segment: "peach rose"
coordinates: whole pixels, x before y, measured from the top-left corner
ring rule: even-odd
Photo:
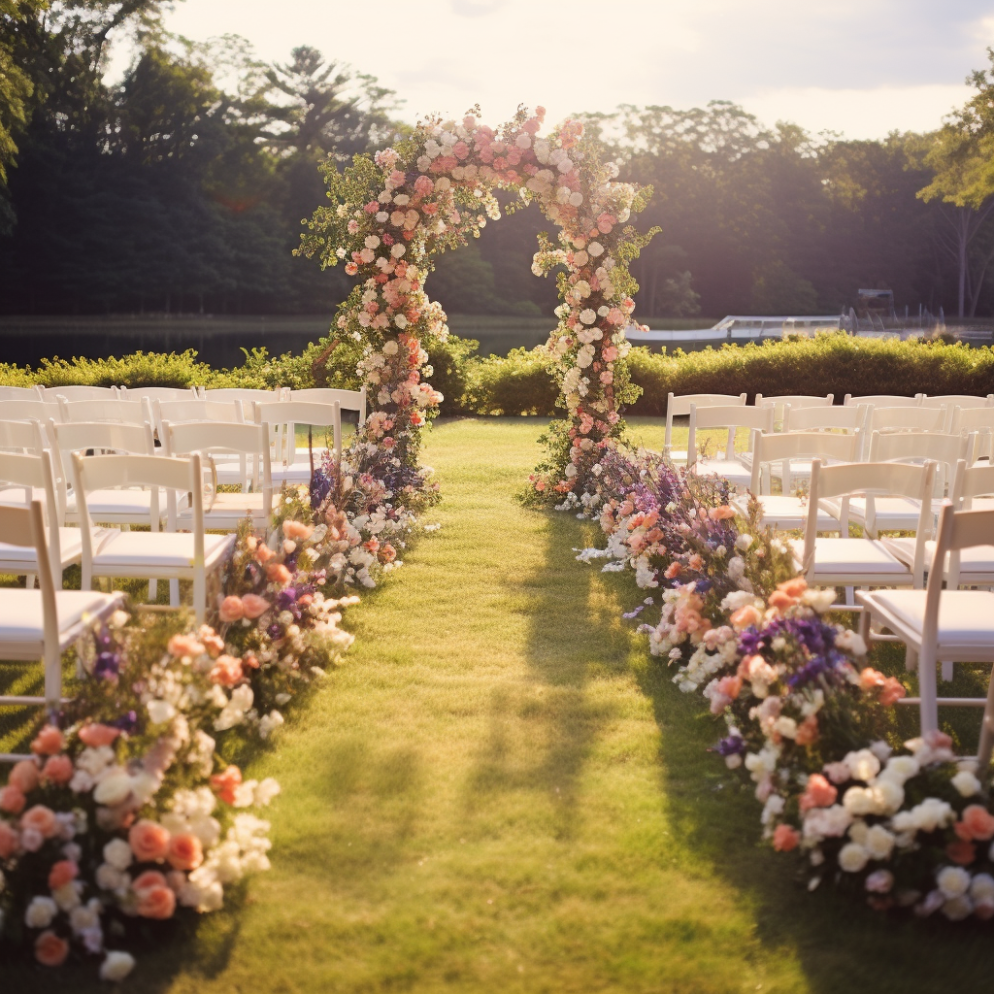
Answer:
[[[139,862],[151,862],[164,859],[168,852],[170,834],[166,828],[159,824],[147,819],[142,819],[132,825],[129,831],[128,841],[136,858]]]
[[[21,816],[21,830],[34,829],[46,839],[51,838],[58,832],[58,823],[54,814],[51,809],[44,805],[38,804],[29,809]]]
[[[762,619],[762,615],[754,605],[745,605],[732,613],[729,619],[735,629],[740,630],[753,626],[758,625]]]
[[[242,597],[242,601],[245,617],[255,620],[262,616],[270,607],[270,603],[264,598],[253,593],[249,593]]]
[[[894,677],[887,677],[880,691],[879,698],[880,703],[885,706],[892,706],[905,697],[907,692],[901,681]]]
[[[138,893],[139,901],[137,910],[139,915],[143,917],[158,920],[164,920],[173,917],[176,905],[176,895],[168,886],[157,886],[143,890]]]
[[[0,859],[8,859],[16,852],[19,844],[19,838],[17,833],[6,821],[0,820]]]
[[[776,588],[792,598],[798,599],[805,593],[808,587],[806,580],[802,577],[797,577],[779,584]]]
[[[234,804],[236,788],[242,783],[242,777],[240,769],[233,764],[228,766],[223,773],[211,776],[210,781],[212,788],[220,799],[228,804]]]
[[[78,734],[80,739],[85,745],[95,748],[111,745],[121,733],[119,729],[100,723],[88,723],[80,728]]]
[[[276,582],[282,584],[286,584],[290,582],[291,578],[291,574],[288,568],[284,564],[273,564],[267,566],[266,570],[267,578],[270,582]]]
[[[188,871],[197,868],[203,861],[203,851],[200,839],[191,833],[185,832],[172,835],[167,856],[168,862],[174,869]]]
[[[197,656],[203,654],[205,649],[202,643],[192,636],[187,634],[177,634],[170,639],[167,646],[168,651],[173,655],[178,657],[189,656]]]
[[[31,744],[31,750],[39,755],[51,755],[62,751],[64,747],[64,738],[60,730],[52,725],[46,725],[38,734]]]
[[[237,621],[245,616],[244,606],[241,599],[236,596],[231,595],[224,598],[219,608],[219,615],[222,622],[229,623]]]
[[[36,960],[43,965],[53,967],[62,965],[68,956],[69,948],[68,942],[49,929],[37,936],[34,947]]]
[[[807,746],[812,744],[818,740],[819,734],[819,727],[816,715],[810,715],[801,722],[797,727],[795,738],[795,743],[800,746]]]
[[[14,815],[19,814],[24,810],[26,803],[26,798],[24,793],[11,783],[0,789],[0,810]]]
[[[776,590],[769,596],[768,601],[769,606],[778,610],[783,611],[797,604],[797,599],[780,590]]]
[[[211,682],[230,688],[235,686],[244,679],[241,659],[226,654],[218,657],[209,675]]]
[[[963,812],[961,822],[957,823],[955,827],[956,834],[963,840],[979,840],[986,841],[994,837],[994,818],[983,805],[976,804],[968,806]]]
[[[65,754],[50,756],[42,769],[42,779],[46,782],[61,785],[66,784],[73,778],[74,768],[72,760]]]
[[[136,893],[159,886],[167,886],[167,881],[165,876],[161,872],[154,870],[146,870],[135,879],[132,884],[132,889]]]
[[[708,516],[713,520],[726,520],[734,517],[736,512],[730,505],[724,504],[711,509]]]
[[[860,673],[860,687],[865,691],[871,690],[883,687],[885,680],[884,675],[879,671],[871,667],[865,667]]]
[[[49,873],[48,880],[48,885],[51,891],[55,891],[68,884],[77,878],[79,871],[77,864],[73,861],[68,859],[64,859],[57,862],[53,865]]]
[[[275,553],[267,546],[261,543],[255,551],[255,558],[260,564],[264,564],[274,557]]]
[[[33,760],[23,760],[13,765],[7,782],[27,794],[38,786],[40,774],[37,763]]]
[[[797,830],[787,824],[781,823],[776,827],[773,837],[773,845],[775,850],[783,852],[787,852],[791,851],[797,847],[800,841],[800,835]]]
[[[806,788],[799,801],[800,811],[805,812],[814,808],[829,807],[835,803],[839,791],[822,774],[812,774],[809,778]]]
[[[285,537],[291,540],[304,540],[310,537],[313,532],[313,527],[298,521],[290,520],[285,520],[282,525],[282,529]]]

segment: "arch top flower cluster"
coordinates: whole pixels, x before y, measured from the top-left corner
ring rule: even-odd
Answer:
[[[617,166],[602,161],[600,143],[584,135],[581,122],[567,121],[547,137],[540,136],[545,110],[530,114],[523,107],[512,121],[494,130],[470,115],[459,121],[428,120],[374,158],[360,156],[341,174],[331,164],[325,168],[331,204],[316,210],[298,253],[318,258],[323,266],[342,264],[359,282],[337,313],[333,333],[362,347],[358,366],[374,410],[360,431],[358,443],[390,450],[401,464],[416,464],[421,427],[433,417],[442,398],[430,385],[431,370],[424,345],[448,336],[444,311],[422,289],[435,255],[478,237],[487,220],[501,217],[496,189],[517,191],[519,199],[508,210],[537,200],[544,214],[560,228],[556,242],[544,237],[532,269],[541,276],[560,266],[558,322],[547,343],[555,358],[567,420],[552,427],[550,458],[533,478],[536,493],[562,493],[579,488],[603,451],[623,431],[618,407],[636,398],[624,361],[629,348],[624,333],[634,309],[635,285],[627,266],[654,233],[640,235],[625,222],[644,206],[649,192],[616,180]]]

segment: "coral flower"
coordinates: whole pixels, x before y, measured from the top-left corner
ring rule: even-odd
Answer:
[[[170,837],[169,831],[163,826],[147,819],[141,819],[130,827],[128,839],[132,851],[139,862],[151,862],[164,859],[168,852]]]
[[[219,616],[222,622],[227,623],[231,623],[239,620],[244,617],[245,613],[244,606],[241,599],[238,596],[230,595],[223,599],[219,607]]]
[[[16,787],[21,791],[26,794],[33,790],[38,786],[40,775],[37,763],[32,760],[22,760],[15,764],[11,770],[8,780],[8,784]]]
[[[211,682],[230,688],[235,686],[245,678],[240,658],[225,654],[218,657],[209,675]]]
[[[48,887],[54,892],[77,878],[79,871],[77,864],[71,860],[65,859],[57,862],[53,865],[49,873],[48,880]]]
[[[313,532],[313,527],[298,521],[292,520],[284,520],[282,527],[285,538],[292,540],[305,540],[310,537]]]
[[[19,838],[17,833],[6,821],[0,820],[0,859],[6,860],[10,858],[17,850],[19,843]]]
[[[197,868],[203,861],[203,853],[201,841],[198,837],[188,832],[183,832],[172,835],[167,856],[168,863],[176,870],[187,871]]]
[[[713,520],[726,520],[734,517],[736,512],[730,505],[724,504],[711,509],[708,516]]]
[[[228,766],[223,773],[211,776],[210,780],[212,788],[220,799],[229,805],[234,803],[237,788],[242,782],[241,770],[233,764]]]
[[[168,886],[156,886],[138,891],[138,914],[142,917],[157,920],[166,920],[173,916],[176,905],[176,895]]]
[[[775,850],[783,852],[788,852],[794,850],[798,845],[800,841],[800,835],[797,830],[786,824],[782,823],[777,826],[774,832],[773,839],[773,845]]]
[[[788,596],[793,598],[798,599],[804,594],[807,589],[807,581],[802,577],[797,577],[779,584],[777,588]]]
[[[120,734],[120,730],[100,723],[89,723],[80,728],[78,734],[81,741],[86,745],[94,748],[111,745]]]
[[[816,715],[810,715],[801,722],[797,727],[795,738],[796,745],[807,746],[812,744],[818,740],[819,734],[819,727]]]
[[[946,846],[946,853],[950,860],[965,867],[976,860],[976,847],[974,843],[963,839],[957,839]]]
[[[741,630],[751,626],[758,625],[762,619],[762,616],[757,608],[753,605],[745,605],[732,613],[729,619],[736,630]]]
[[[29,809],[21,816],[21,830],[30,829],[36,830],[44,838],[48,839],[54,837],[58,831],[58,823],[52,810],[46,806],[38,804]]]
[[[51,756],[47,759],[42,771],[42,779],[46,782],[61,785],[67,784],[72,778],[75,771],[72,760],[67,756],[63,754]]]
[[[814,774],[809,777],[805,791],[799,799],[800,811],[805,812],[814,808],[820,808],[829,807],[835,803],[839,791],[822,774]]]
[[[970,805],[963,811],[962,820],[955,825],[955,830],[960,839],[968,841],[975,840],[987,841],[994,837],[994,816],[989,813],[986,808],[979,804]]]
[[[0,789],[0,810],[15,815],[24,810],[26,803],[26,799],[25,794],[11,783]]]
[[[270,582],[285,584],[289,583],[292,578],[290,571],[284,564],[277,563],[268,565],[266,570],[267,578]]]
[[[270,608],[270,603],[263,598],[255,594],[249,593],[242,596],[242,603],[246,617],[252,620],[256,620]]]
[[[36,960],[43,965],[53,967],[62,965],[68,956],[69,948],[68,942],[49,929],[37,936],[34,947]]]
[[[880,691],[879,698],[880,703],[887,707],[895,704],[906,696],[907,691],[901,682],[896,677],[887,677]]]
[[[182,634],[177,634],[170,639],[167,646],[168,651],[173,655],[179,657],[201,655],[205,650],[205,646],[192,635]]]
[[[38,734],[31,744],[31,750],[38,755],[52,755],[62,751],[64,744],[64,738],[60,730],[54,726],[48,724]]]

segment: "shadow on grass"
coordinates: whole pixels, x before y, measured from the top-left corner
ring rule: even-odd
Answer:
[[[695,858],[705,857],[718,875],[725,878],[754,908],[756,936],[772,955],[792,955],[802,965],[810,990],[824,994],[851,992],[928,992],[977,986],[994,972],[994,951],[989,924],[974,922],[951,924],[938,917],[922,921],[902,914],[880,914],[863,905],[860,893],[843,893],[828,879],[812,894],[799,876],[796,856],[774,853],[760,838],[760,809],[747,774],[727,772],[721,759],[707,751],[723,733],[724,725],[710,716],[700,695],[685,695],[676,688],[663,660],[647,656],[645,663],[636,674],[641,689],[652,704],[660,735],[660,784],[674,831]],[[639,596],[629,574],[622,574],[609,581],[625,604],[634,604]]]

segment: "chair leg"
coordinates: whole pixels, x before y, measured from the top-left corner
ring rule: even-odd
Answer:
[[[937,682],[937,661],[924,653],[918,660],[918,673],[921,721],[921,732],[938,731]]]
[[[197,625],[203,624],[205,619],[206,607],[206,580],[203,568],[199,568],[194,571],[193,586],[193,603]]]
[[[978,753],[979,768],[978,773],[983,779],[989,765],[994,747],[994,669],[990,678],[986,703],[983,715]]]
[[[943,681],[948,682],[952,682],[954,675],[954,660],[943,660],[941,663],[941,672]]]
[[[178,607],[180,603],[179,584],[178,579],[171,579],[169,582],[169,602],[171,607]]]
[[[907,672],[912,672],[916,670],[919,664],[917,652],[910,646],[907,649],[905,663]]]
[[[46,706],[53,711],[59,708],[61,701],[61,658],[57,648],[52,652],[46,648],[44,682]]]

